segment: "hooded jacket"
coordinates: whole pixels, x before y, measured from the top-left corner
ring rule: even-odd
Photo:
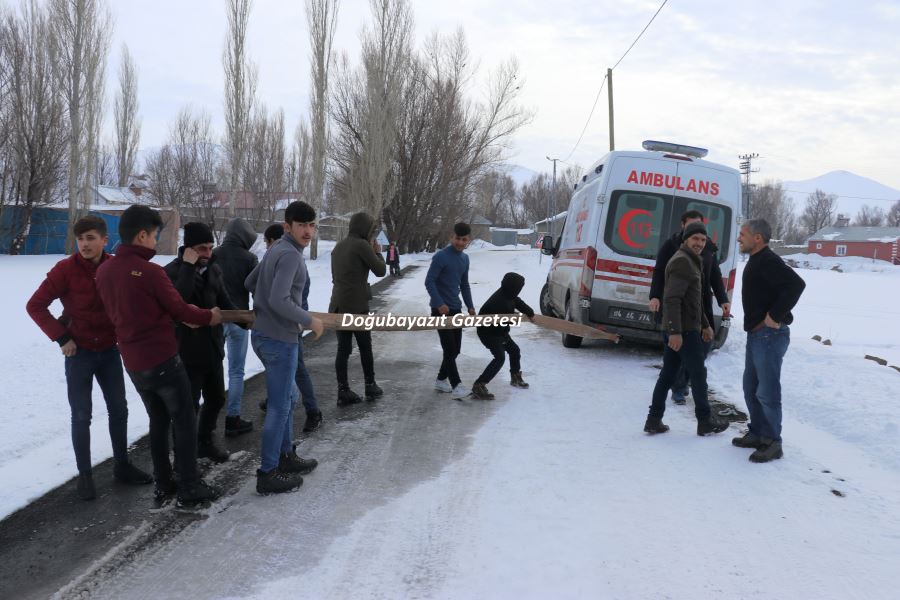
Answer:
[[[523,276],[511,272],[504,275],[499,289],[491,295],[489,299],[483,304],[478,314],[482,315],[503,314],[511,314],[516,310],[530,317],[534,316],[534,310],[518,297],[524,286],[525,281]],[[497,326],[493,327],[477,327],[477,333],[480,338],[495,337],[505,337],[510,331],[510,326]]]
[[[47,274],[45,279],[26,304],[27,312],[49,338],[61,346],[73,339],[77,347],[97,352],[109,349],[116,343],[115,328],[106,313],[96,287],[95,279],[98,265],[83,258],[78,252],[58,262]],[[59,318],[54,318],[48,308],[57,298],[63,304],[63,312]],[[112,257],[103,251],[100,265]]]
[[[257,233],[248,222],[240,218],[235,218],[227,224],[225,238],[221,245],[212,250],[214,257],[223,274],[225,287],[229,297],[237,309],[245,310],[249,309],[249,293],[244,284],[245,279],[256,267],[258,263],[258,257],[249,250],[257,240]]]
[[[214,255],[209,260],[204,270],[195,264],[188,263],[183,260],[184,246],[178,250],[178,257],[163,268],[183,300],[198,307],[209,309],[217,306],[224,311],[236,309],[226,292],[223,274]],[[191,328],[177,322],[176,330],[179,352],[185,365],[208,365],[224,358],[224,329],[222,325]]]
[[[97,289],[109,317],[115,327],[119,348],[126,369],[139,372],[149,370],[170,359],[179,353],[172,321],[185,322],[201,325],[208,325],[212,317],[211,311],[187,304],[175,289],[162,267],[149,261],[155,254],[154,250],[131,244],[123,244],[118,247],[115,257],[101,264],[97,271],[96,279]]]
[[[663,320],[666,332],[670,334],[680,334],[690,331],[699,332],[710,325],[705,313],[702,309],[701,290],[701,258],[683,244],[667,264],[665,271],[665,286],[663,294]]]
[[[368,312],[369,306],[368,301],[372,298],[367,276],[370,271],[380,278],[386,274],[386,266],[383,256],[376,252],[368,240],[374,223],[373,217],[362,211],[351,216],[347,237],[339,242],[332,251],[331,262],[333,285],[331,300],[329,306],[329,313],[354,313],[359,314]]]

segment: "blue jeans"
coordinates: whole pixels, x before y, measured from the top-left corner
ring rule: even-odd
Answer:
[[[76,465],[79,472],[88,472],[92,469],[90,437],[90,427],[92,419],[92,388],[95,377],[100,386],[107,407],[109,432],[115,461],[119,463],[127,463],[127,419],[128,413],[122,364],[119,352],[115,345],[106,350],[95,352],[79,347],[74,356],[65,357],[65,371],[69,404],[71,409],[71,437],[76,460]]]
[[[710,417],[710,408],[707,396],[706,370],[704,362],[704,344],[700,332],[694,331],[689,331],[682,334],[683,343],[679,351],[674,351],[667,345],[664,352],[663,365],[653,392],[651,405],[648,417],[662,419],[665,411],[665,400],[678,372],[679,368],[683,365],[688,373],[695,404],[695,415],[699,422]]]
[[[302,336],[298,336],[298,352],[297,365],[295,373],[295,385],[291,387],[291,399],[292,405],[296,405],[298,399],[298,395],[302,398],[302,402],[307,415],[320,412],[315,395],[313,384],[309,373],[305,365],[303,354],[303,347]]]
[[[254,350],[264,364],[267,390],[267,409],[263,427],[260,471],[268,473],[278,466],[280,455],[292,452],[293,430],[293,402],[291,391],[297,366],[298,344],[272,339],[253,330],[251,341]]]
[[[747,333],[747,338],[743,384],[744,395],[750,418],[749,430],[758,437],[781,441],[782,410],[780,376],[782,363],[790,342],[790,331],[788,325],[783,325],[778,329],[764,327],[759,331]]]
[[[228,364],[228,382],[226,416],[239,416],[241,412],[241,403],[244,387],[245,365],[250,332],[232,323],[223,323],[227,348]]]

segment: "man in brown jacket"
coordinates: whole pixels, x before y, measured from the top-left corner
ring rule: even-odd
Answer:
[[[703,342],[713,338],[713,330],[702,307],[701,264],[701,253],[706,243],[707,233],[702,223],[695,222],[685,226],[682,237],[683,243],[666,266],[663,299],[663,323],[668,334],[668,343],[663,356],[663,365],[653,392],[652,402],[643,431],[651,434],[667,432],[669,427],[662,422],[667,393],[678,372],[679,368],[683,363],[689,376],[695,405],[695,414],[698,422],[697,435],[720,433],[728,428],[728,422],[712,416],[707,396],[707,386]]]
[[[386,272],[386,266],[378,241],[372,238],[374,221],[372,216],[364,212],[359,212],[351,216],[347,237],[336,245],[331,256],[333,287],[329,309],[330,313],[368,314],[371,294],[368,282],[369,271],[382,278]],[[370,331],[337,331],[338,347],[335,363],[338,386],[337,405],[342,406],[358,403],[362,400],[349,386],[348,371],[348,362],[352,349],[352,340],[355,335],[359,349],[365,380],[365,396],[367,401],[374,401],[384,393],[375,381],[373,354]]]

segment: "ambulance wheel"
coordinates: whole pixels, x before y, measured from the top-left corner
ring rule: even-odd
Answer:
[[[550,303],[550,296],[549,283],[545,283],[540,293],[539,306],[541,313],[546,316],[554,317],[555,314]]]
[[[562,335],[562,343],[565,348],[579,348],[584,338],[564,333]],[[570,322],[574,322],[572,315],[571,301],[567,298],[565,320]]]

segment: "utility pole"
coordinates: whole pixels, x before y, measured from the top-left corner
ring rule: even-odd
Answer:
[[[746,217],[750,218],[751,197],[750,177],[751,173],[759,172],[759,169],[752,169],[751,166],[753,160],[760,156],[756,153],[746,153],[748,154],[739,155],[738,157],[741,162],[739,164],[739,169],[741,174],[744,178],[744,185],[746,196],[746,205],[744,213]]]
[[[546,159],[553,162],[553,177],[551,191],[548,196],[547,205],[547,217],[548,233],[552,234],[550,221],[551,215],[551,198],[555,195],[556,182],[557,162],[561,159],[548,157],[547,155]]]
[[[614,119],[613,96],[613,88],[612,69],[607,69],[608,97],[609,125],[609,150],[611,151],[615,150],[614,135]]]

